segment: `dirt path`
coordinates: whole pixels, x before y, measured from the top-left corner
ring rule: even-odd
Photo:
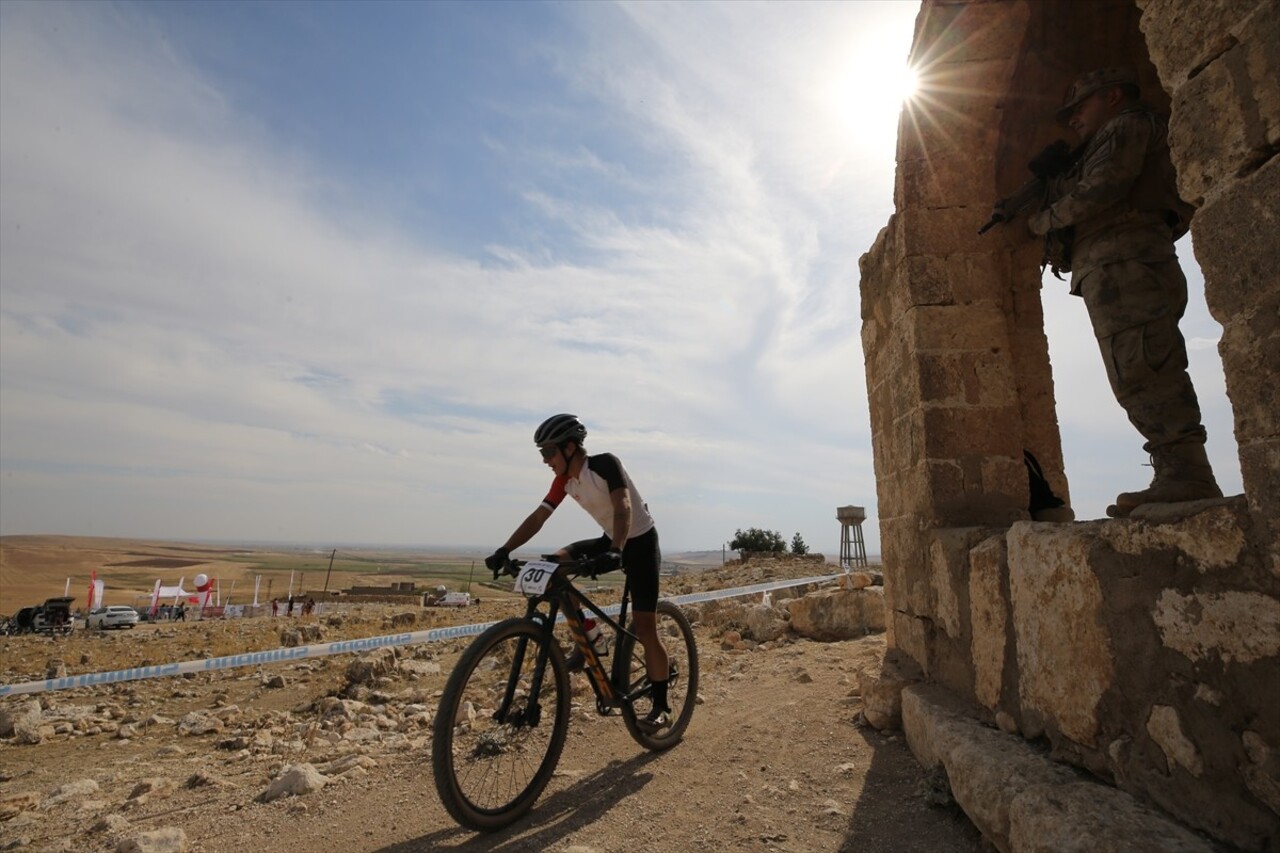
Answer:
[[[430,725],[443,685],[466,641],[401,648],[381,676],[353,681],[354,657],[342,656],[43,694],[0,699],[0,849],[121,852],[147,833],[169,834],[173,850],[290,853],[388,851],[563,851],[575,853],[729,850],[973,853],[985,849],[975,829],[954,806],[929,805],[939,799],[901,737],[862,725],[858,673],[878,670],[885,646],[882,634],[827,644],[790,635],[762,644],[726,641],[737,616],[725,609],[694,618],[701,663],[700,703],[683,742],[665,753],[648,753],[630,739],[620,719],[599,717],[583,676],[574,676],[575,705],[567,744],[557,774],[529,815],[505,831],[481,835],[456,827],[439,802],[430,772]],[[70,674],[276,648],[297,622],[261,619],[206,623],[146,625],[130,632],[76,632],[71,638],[0,638],[0,681],[9,683],[43,677],[50,665],[64,665]],[[327,641],[388,634],[403,607],[358,607],[341,618],[310,618]],[[420,611],[409,617],[417,627],[494,619],[519,612],[519,602],[488,601],[470,612]],[[288,768],[309,764],[325,775],[323,788],[263,803],[264,791]],[[698,578],[711,590],[758,580],[738,573]],[[34,708],[35,718],[25,742],[12,720]],[[812,570],[796,565],[796,578]]]
[[[618,720],[577,718],[558,778],[527,819],[509,830],[482,837],[450,827],[427,780],[401,781],[389,791],[391,803],[422,799],[428,830],[416,832],[411,823],[386,832],[367,830],[371,848],[389,851],[597,851],[652,850],[907,851],[947,853],[982,849],[976,833],[964,818],[925,804],[921,772],[901,738],[854,725],[858,702],[847,696],[858,661],[880,652],[876,639],[857,643],[820,644],[803,642],[783,649],[713,662],[704,697],[683,744],[662,755],[639,751]],[[369,806],[376,809],[382,793],[369,791]],[[375,813],[394,815],[395,808]]]
[[[9,849],[116,851],[126,839],[167,827],[182,829],[192,851],[270,850],[274,853],[313,851],[607,851],[656,850],[898,851],[959,853],[982,850],[980,839],[962,814],[926,804],[924,776],[900,737],[858,725],[857,670],[878,664],[883,637],[833,643],[798,640],[749,651],[723,651],[717,639],[702,630],[702,700],[683,743],[666,753],[646,753],[629,738],[620,719],[598,717],[591,706],[575,708],[570,735],[557,775],[530,815],[506,830],[482,836],[456,827],[440,806],[430,774],[429,739],[420,737],[401,749],[359,749],[369,766],[338,776],[316,793],[264,803],[256,800],[280,766],[327,757],[287,740],[309,698],[333,692],[345,665],[336,664],[289,675],[287,689],[265,692],[257,675],[122,685],[112,699],[91,700],[92,707],[131,703],[163,717],[238,703],[275,716],[272,752],[258,757],[227,746],[225,733],[185,737],[159,724],[132,739],[100,735],[0,747],[0,803],[25,793],[41,803],[0,824],[0,848]],[[80,796],[58,797],[59,786],[88,779],[97,787]],[[205,773],[209,784],[189,786],[197,773]],[[453,654],[437,659],[446,674]],[[434,681],[418,690],[437,695]]]

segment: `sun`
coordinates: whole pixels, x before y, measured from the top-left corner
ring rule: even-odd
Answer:
[[[899,104],[904,104],[912,100],[920,90],[920,75],[918,71],[909,65],[903,64],[896,74],[896,79],[891,83],[897,91]]]
[[[846,95],[849,109],[856,112],[870,113],[878,117],[889,114],[896,118],[904,103],[917,93],[919,81],[916,71],[903,61],[889,62],[866,58],[862,58],[854,66],[846,85]]]
[[[917,95],[920,85],[919,73],[901,59],[891,61],[873,54],[859,53],[838,76],[838,80],[831,90],[831,108],[847,131],[864,139],[868,137],[896,137],[898,117],[903,107]]]
[[[832,110],[849,131],[865,140],[872,136],[878,139],[896,138],[898,119],[904,105],[916,96],[920,87],[920,72],[909,63],[914,17],[897,20],[874,19],[843,44],[837,66],[828,70],[827,92]]]
[[[814,78],[822,105],[824,128],[849,156],[848,163],[880,163],[884,157],[893,157],[904,107],[921,96],[921,70],[910,63],[917,7],[912,4],[894,3],[867,7],[869,13],[855,16],[855,26],[832,34],[828,61],[814,64]]]

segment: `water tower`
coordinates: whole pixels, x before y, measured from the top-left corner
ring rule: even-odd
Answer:
[[[861,523],[866,519],[865,507],[848,505],[836,508],[836,516],[842,527],[839,563],[841,567],[847,570],[853,567],[867,567],[867,560]]]

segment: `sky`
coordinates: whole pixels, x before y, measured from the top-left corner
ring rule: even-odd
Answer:
[[[588,450],[618,455],[656,518],[665,551],[718,550],[741,528],[764,527],[832,556],[839,552],[838,505],[867,506],[867,552],[879,553],[856,264],[891,215],[899,89],[918,5],[912,2],[764,3],[482,3],[20,2],[0,2],[0,532],[256,542],[496,547],[539,502],[551,481],[532,444],[533,428],[553,412],[576,412],[589,426]],[[1043,291],[1068,473],[1078,516],[1099,517],[1116,492],[1147,485],[1141,442],[1111,398],[1082,304],[1050,277]],[[1202,278],[1180,243],[1194,299],[1184,325],[1220,483],[1238,493],[1240,476],[1216,345],[1221,330],[1204,309]],[[586,514],[565,506],[530,545],[544,550],[598,532]]]

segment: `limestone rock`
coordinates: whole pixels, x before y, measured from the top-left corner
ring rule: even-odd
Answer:
[[[127,830],[131,825],[129,820],[124,815],[118,814],[108,814],[91,826],[90,830],[94,832],[120,834]]]
[[[1176,91],[1169,132],[1170,147],[1178,152],[1179,189],[1188,199],[1199,200],[1211,195],[1216,185],[1226,183],[1266,157],[1280,139],[1280,101],[1274,82],[1277,69],[1274,45],[1280,42],[1280,16],[1261,13],[1249,24],[1255,37],[1234,45]]]
[[[1245,780],[1250,791],[1273,811],[1280,815],[1280,750],[1269,746],[1261,735],[1248,729],[1243,734],[1241,740],[1250,763],[1244,770]]]
[[[432,661],[408,659],[404,659],[399,661],[397,665],[400,670],[412,676],[420,676],[437,675],[442,672],[442,667],[438,662]]]
[[[35,792],[21,792],[0,797],[0,822],[9,820],[22,813],[36,808],[41,803],[41,796]]]
[[[1069,769],[1036,752],[1021,739],[995,731],[970,718],[950,693],[933,685],[912,685],[902,691],[903,727],[913,752],[925,767],[941,766],[946,772],[955,800],[997,849],[1027,853],[1089,853],[1096,851],[1123,851],[1135,853],[1212,853],[1214,846],[1125,794],[1100,783],[1086,781]]]
[[[323,641],[324,633],[323,628],[317,624],[293,625],[281,631],[280,636],[281,645],[285,647],[295,647]]]
[[[24,716],[32,714],[40,715],[40,706],[38,701],[34,699],[29,699],[18,704],[4,707],[0,707],[0,737],[13,737],[16,720]]]
[[[1100,728],[1098,709],[1115,676],[1115,662],[1103,615],[1103,598],[1097,576],[1090,570],[1089,554],[1095,540],[1076,531],[1077,525],[1056,525],[1048,530],[1034,523],[1016,523],[1008,536],[1010,597],[1016,636],[1021,699],[1028,718],[1034,715],[1057,726],[1067,736],[1078,743],[1093,746]]]
[[[810,639],[832,641],[858,638],[871,632],[885,630],[885,610],[883,590],[877,586],[854,590],[825,589],[788,602],[792,630]]]
[[[1176,764],[1197,777],[1202,776],[1204,769],[1203,760],[1196,746],[1186,734],[1175,708],[1163,705],[1152,706],[1147,723],[1147,731],[1164,753],[1170,767]]]
[[[1127,795],[1088,780],[1035,786],[1013,797],[1009,804],[1010,849],[1032,853],[1095,853],[1106,850],[1130,853],[1214,853],[1215,847],[1163,816],[1147,808]]]
[[[323,767],[323,774],[330,777],[342,775],[358,769],[368,770],[380,766],[376,760],[368,756],[353,754],[336,759]]]
[[[863,704],[863,713],[868,723],[879,730],[901,728],[901,694],[904,688],[919,679],[919,673],[911,666],[903,664],[887,656],[879,672],[860,671],[858,675],[858,685]]]
[[[747,608],[744,615],[746,636],[758,642],[768,642],[779,638],[786,632],[786,623],[775,608],[761,604],[757,604]]]
[[[98,783],[92,779],[83,779],[63,784],[53,790],[42,805],[46,808],[86,796],[99,790]]]
[[[207,770],[198,770],[189,777],[184,783],[184,787],[190,789],[202,787],[236,787],[235,785],[224,778],[213,773]]]
[[[1004,690],[1005,661],[1009,642],[1009,606],[1003,592],[1002,581],[1008,574],[1007,553],[1004,536],[991,536],[972,549],[969,555],[970,568],[969,581],[971,639],[970,643],[975,679],[974,689],[977,699],[988,708],[996,709]]]
[[[361,655],[349,664],[346,671],[346,677],[349,684],[354,685],[360,685],[369,684],[377,678],[386,676],[394,672],[396,665],[396,650],[391,647],[383,647]]]
[[[1219,658],[1223,661],[1247,663],[1280,655],[1280,600],[1261,593],[1238,591],[1181,593],[1168,588],[1160,594],[1153,617],[1165,644],[1197,662]]]
[[[166,827],[161,829],[141,833],[136,836],[121,841],[117,848],[117,853],[184,853],[190,849],[189,843],[184,830],[177,827]]]
[[[175,790],[176,784],[173,780],[161,777],[152,777],[138,781],[126,799],[135,799],[148,794],[166,794]]]
[[[30,699],[13,708],[7,708],[0,711],[0,737],[14,737],[19,744],[39,744],[43,738],[41,732],[42,712],[39,700]]]
[[[178,721],[178,732],[183,735],[194,736],[219,732],[224,728],[224,724],[220,719],[198,712],[192,711]]]
[[[877,584],[876,576],[869,572],[857,571],[859,572],[846,572],[838,576],[837,585],[843,589],[861,589]]]
[[[305,795],[320,790],[330,780],[312,765],[307,763],[286,767],[278,778],[274,780],[258,798],[262,802],[271,802],[282,797]]]

